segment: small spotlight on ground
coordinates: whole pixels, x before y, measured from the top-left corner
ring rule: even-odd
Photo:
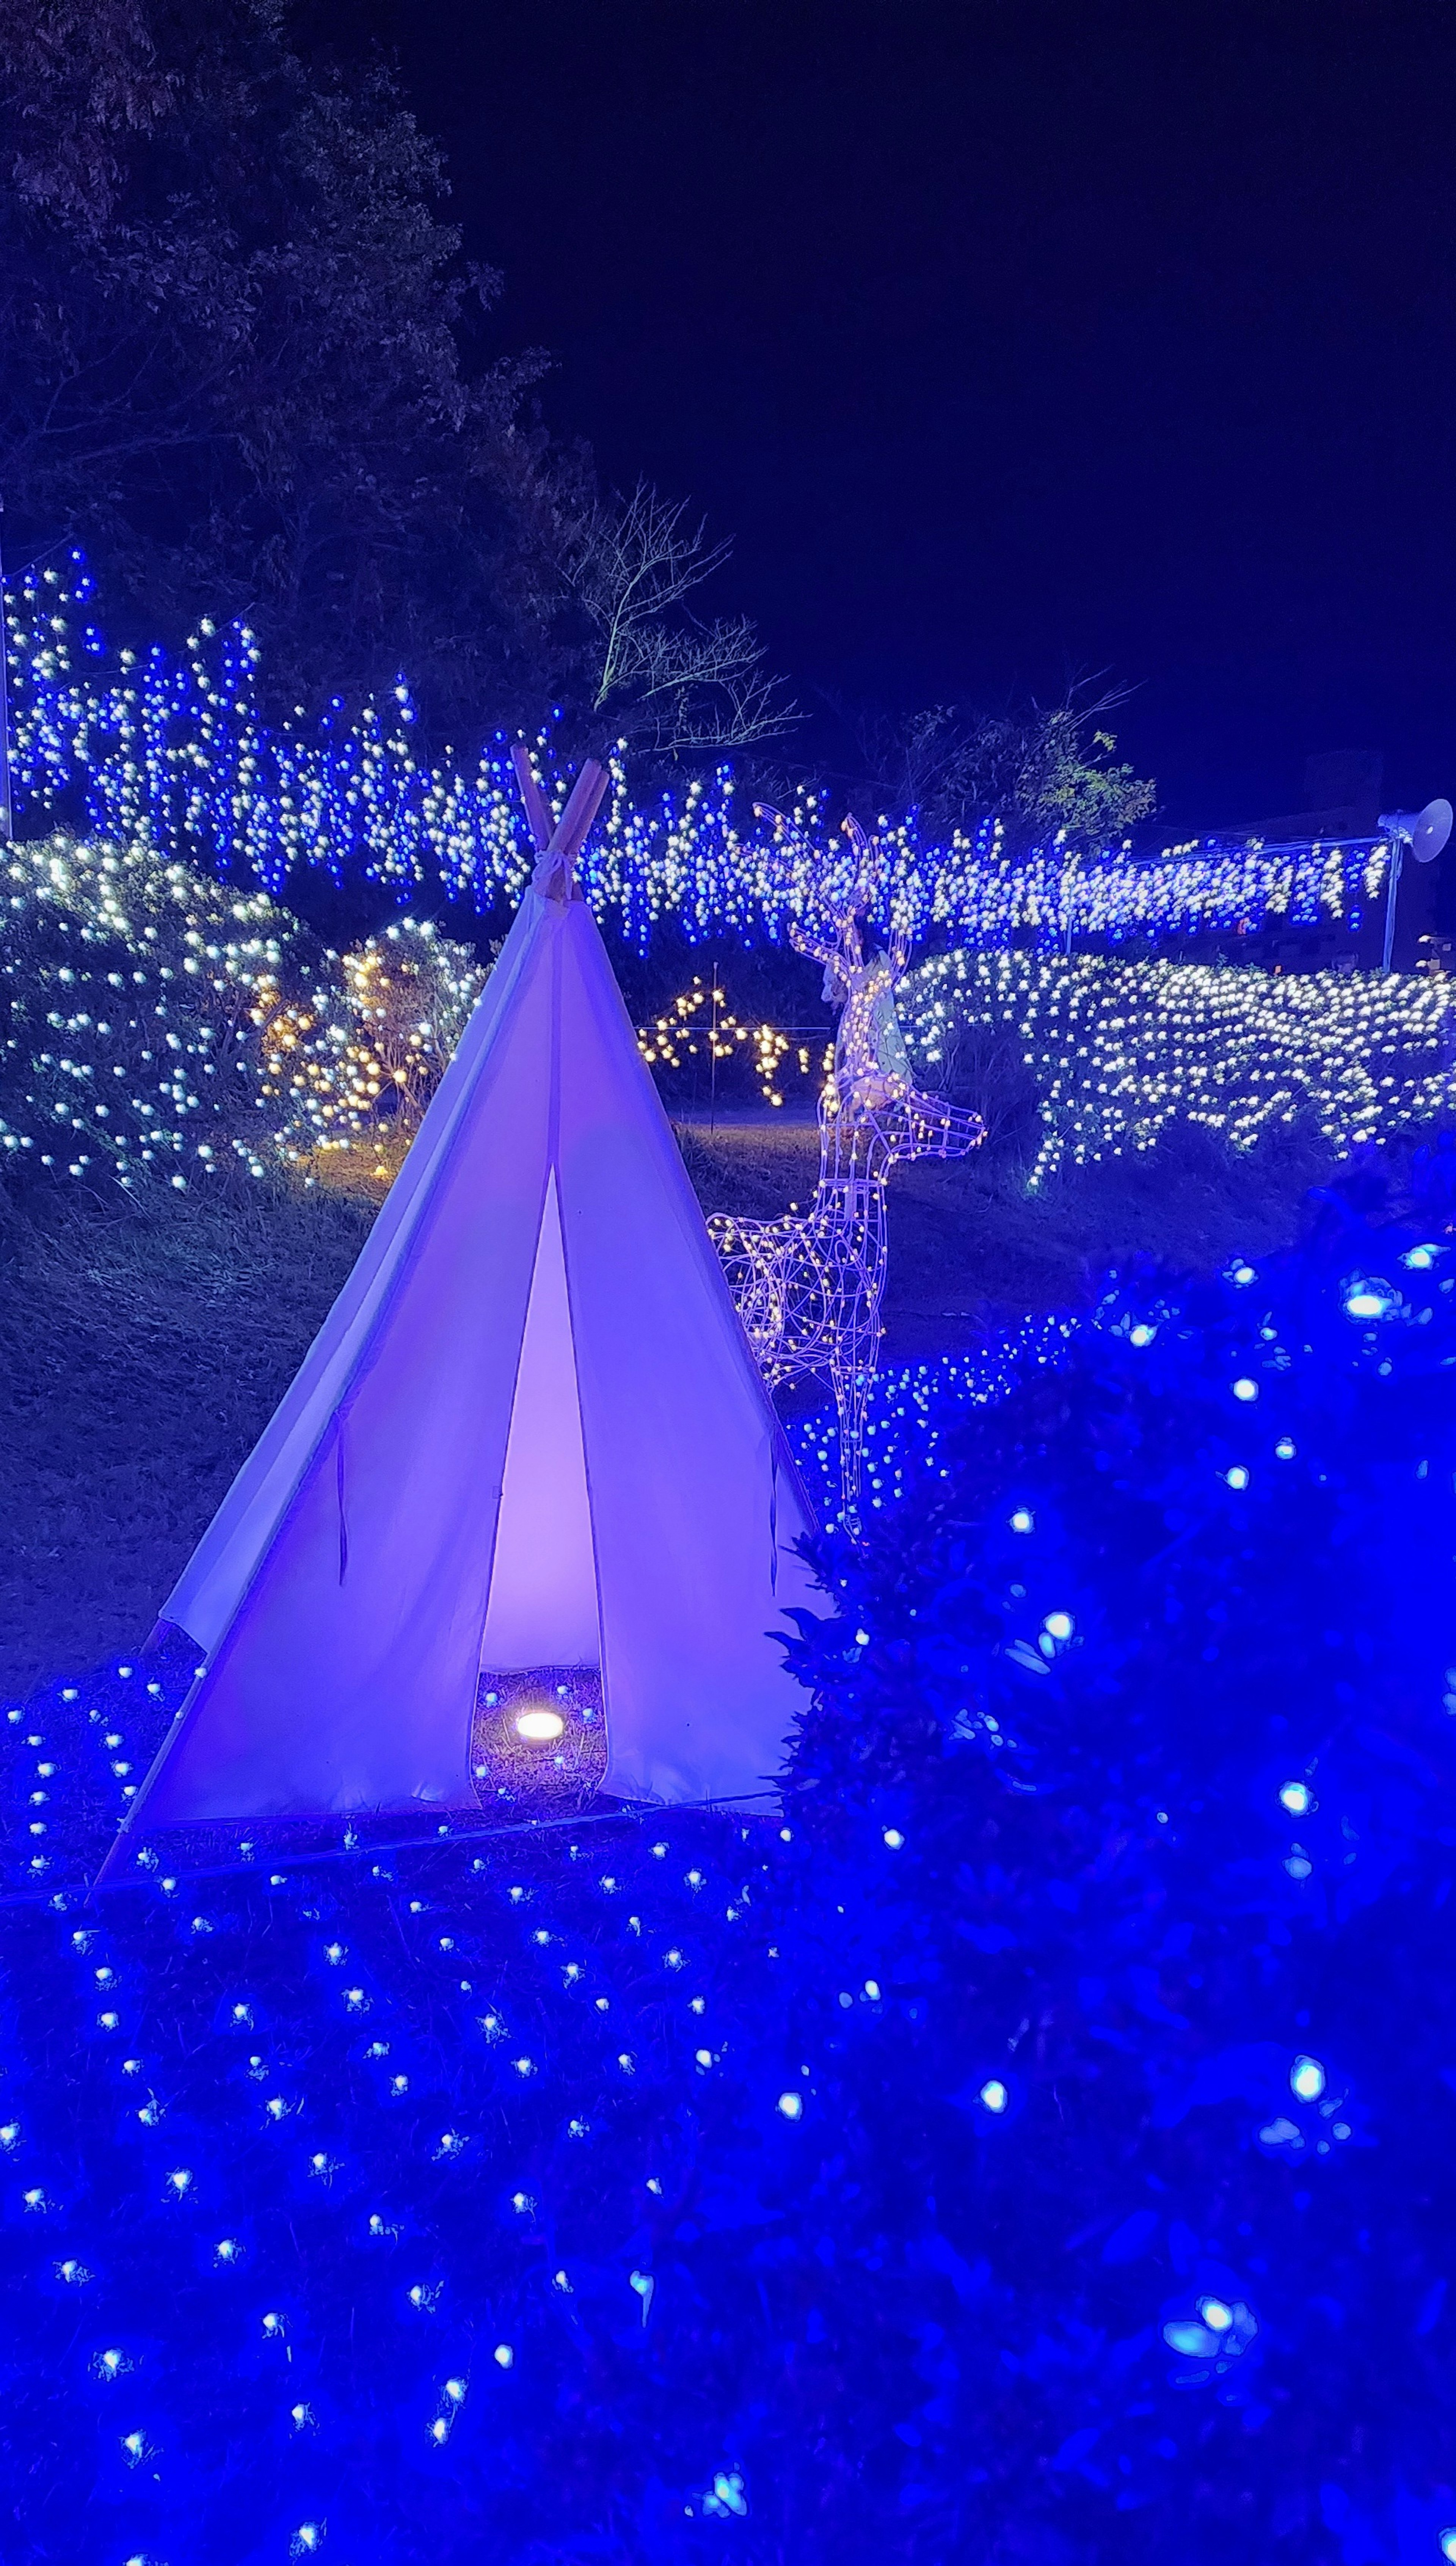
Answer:
[[[561,1737],[565,1729],[565,1720],[557,1710],[547,1707],[527,1709],[518,1714],[514,1722],[516,1733],[528,1743],[550,1743]]]

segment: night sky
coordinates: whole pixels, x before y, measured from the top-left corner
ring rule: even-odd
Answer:
[[[715,603],[750,611],[804,699],[894,707],[1059,693],[1069,672],[1106,670],[1138,689],[1116,720],[1125,752],[1158,778],[1173,829],[1246,821],[1299,807],[1306,754],[1335,747],[1384,750],[1387,801],[1455,790],[1452,404],[1456,381],[1456,12],[1446,6],[970,5],[830,0],[375,0],[371,20],[397,54],[417,113],[446,142],[468,250],[503,269],[502,344],[549,347],[560,363],[545,399],[554,426],[590,437],[605,475],[691,496],[737,547]]]

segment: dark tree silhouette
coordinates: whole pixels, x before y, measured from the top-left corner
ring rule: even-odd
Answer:
[[[0,0],[0,481],[16,539],[84,542],[105,566],[107,602],[142,638],[175,638],[199,612],[249,616],[265,645],[265,680],[281,701],[388,685],[406,666],[436,731],[467,735],[569,684],[584,646],[556,566],[558,511],[591,506],[590,459],[553,450],[528,406],[546,360],[492,351],[486,323],[499,280],[462,260],[458,233],[438,218],[444,172],[381,62],[343,68],[304,60],[277,1]]]
[[[1156,786],[1124,763],[1113,763],[1116,740],[1102,718],[1126,698],[1127,687],[1073,681],[1059,702],[1046,706],[1033,701],[995,715],[936,704],[901,720],[873,714],[850,722],[858,770],[847,779],[853,798],[895,811],[915,809],[931,840],[999,817],[1014,842],[1047,841],[1061,832],[1073,848],[1103,845],[1117,838],[1156,809]]]

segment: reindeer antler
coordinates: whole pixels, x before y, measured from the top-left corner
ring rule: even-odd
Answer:
[[[850,895],[850,903],[856,915],[863,914],[882,885],[885,872],[885,857],[878,840],[868,835],[858,821],[849,814],[842,824],[843,832],[849,839],[855,856],[854,878]]]
[[[845,818],[841,828],[852,851],[852,871],[848,887],[838,880],[833,856],[819,855],[808,844],[799,825],[772,806],[755,804],[755,816],[774,824],[780,855],[802,854],[812,867],[810,896],[819,923],[793,920],[788,929],[794,948],[840,976],[861,967],[863,956],[858,923],[882,887],[886,869],[884,850],[851,814]],[[910,943],[900,929],[893,929],[889,949],[896,976],[903,970]]]
[[[820,924],[811,919],[791,918],[787,929],[793,949],[820,963],[828,974],[826,996],[833,994],[830,982],[838,982],[847,965],[846,937],[847,923],[839,904],[825,893],[821,864],[798,825],[774,806],[754,804],[755,817],[772,823],[776,834],[776,853],[781,861],[801,854],[821,879],[814,885],[815,905],[822,914]]]
[[[840,943],[827,941],[797,920],[791,920],[788,929],[789,941],[795,950],[829,968],[836,966],[841,958]]]

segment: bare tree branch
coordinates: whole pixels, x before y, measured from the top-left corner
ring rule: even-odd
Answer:
[[[778,681],[764,671],[765,650],[750,620],[743,616],[701,623],[686,610],[686,600],[728,560],[730,545],[710,542],[703,521],[691,522],[685,502],[667,501],[641,479],[627,498],[601,500],[566,525],[560,557],[563,578],[594,634],[597,661],[593,710],[610,713],[627,732],[663,755],[742,746],[781,735],[801,717]]]

